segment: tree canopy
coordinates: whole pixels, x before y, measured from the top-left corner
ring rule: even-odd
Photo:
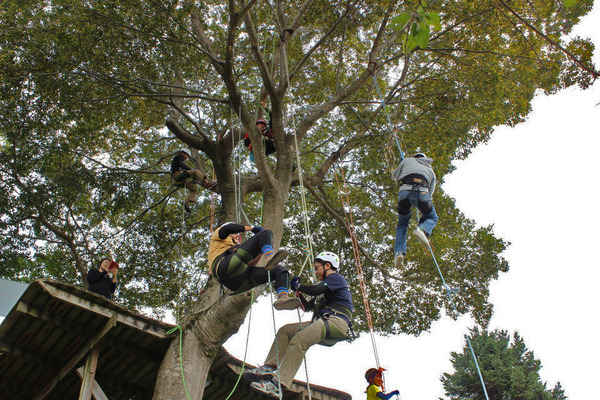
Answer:
[[[418,334],[439,317],[446,300],[427,255],[411,246],[407,272],[391,271],[396,189],[388,173],[400,161],[387,116],[398,129],[398,142],[407,153],[420,149],[434,158],[438,178],[452,170],[451,160],[466,157],[474,146],[488,139],[495,125],[520,123],[527,115],[533,95],[539,90],[550,92],[575,83],[587,86],[594,75],[575,67],[561,47],[590,68],[591,44],[582,38],[564,41],[572,27],[591,7],[592,1],[581,1],[568,8],[558,2],[535,1],[513,4],[464,0],[443,2],[327,1],[282,2],[158,1],[129,0],[120,2],[62,0],[49,2],[7,1],[1,12],[0,62],[2,74],[1,171],[0,272],[3,277],[26,280],[46,276],[75,283],[95,261],[109,252],[125,265],[119,299],[131,307],[175,308],[182,285],[185,300],[194,301],[205,279],[211,196],[217,205],[216,220],[233,219],[241,206],[253,224],[262,221],[291,252],[292,271],[304,261],[301,208],[293,144],[298,140],[302,171],[309,191],[307,212],[314,246],[343,254],[344,272],[358,288],[346,226],[334,216],[343,214],[334,177],[344,169],[359,241],[364,252],[371,302],[385,312],[375,313],[377,330],[388,333],[407,332]],[[492,227],[477,228],[457,210],[452,200],[438,187],[434,201],[441,217],[432,239],[450,284],[458,289],[458,308],[485,324],[493,311],[488,299],[488,283],[509,267],[499,255],[507,243],[493,236]],[[215,195],[206,191],[195,213],[182,220],[181,193],[169,185],[169,159],[184,145],[193,149],[195,166],[219,178]],[[276,157],[263,157],[254,123],[259,99],[269,99],[277,149]],[[245,131],[255,140],[256,164],[249,162],[239,139]],[[387,106],[382,108],[376,85],[380,85]],[[365,326],[359,311],[358,324]]]
[[[524,341],[516,331],[512,336],[505,331],[480,331],[476,328],[471,330],[469,337],[477,357],[477,361],[483,377],[489,399],[534,400],[566,400],[567,398],[559,381],[551,391],[547,389],[539,374],[541,363],[526,346]],[[483,390],[472,356],[470,348],[465,344],[462,354],[452,352],[451,359],[454,369],[454,373],[444,373],[441,379],[448,399],[486,399]]]

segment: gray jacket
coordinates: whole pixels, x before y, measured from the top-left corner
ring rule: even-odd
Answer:
[[[395,180],[400,181],[405,177],[411,174],[419,174],[426,178],[429,184],[429,192],[432,197],[435,190],[436,182],[436,176],[431,165],[434,159],[427,157],[420,157],[418,158],[406,158],[400,162],[399,166],[392,173],[392,178]]]

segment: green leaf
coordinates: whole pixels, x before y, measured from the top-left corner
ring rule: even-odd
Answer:
[[[579,0],[563,0],[563,3],[566,8],[570,8],[576,5],[578,1]]]
[[[441,21],[440,17],[438,13],[434,11],[431,11],[426,15],[429,25],[431,25],[435,31],[437,31],[441,30]]]
[[[405,12],[391,19],[392,24],[392,28],[395,30],[401,30],[405,29],[407,23],[410,21],[411,17],[408,13]]]

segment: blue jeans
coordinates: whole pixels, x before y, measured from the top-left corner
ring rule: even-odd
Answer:
[[[422,215],[419,221],[419,226],[427,235],[431,235],[433,228],[437,225],[438,217],[429,193],[420,191],[418,187],[413,190],[402,190],[399,192],[398,211],[398,222],[396,230],[396,238],[394,252],[406,254],[406,246],[407,230],[411,215],[411,209],[413,206],[419,209]]]

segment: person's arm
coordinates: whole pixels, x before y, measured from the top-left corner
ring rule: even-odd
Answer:
[[[101,271],[97,269],[90,269],[88,272],[87,276],[87,280],[88,284],[95,283],[96,283],[100,281],[107,275],[107,271]]]
[[[182,156],[178,156],[178,165],[181,170],[191,170],[192,168],[187,165],[184,160]]]
[[[222,226],[219,230],[219,238],[223,240],[224,239],[228,236],[232,234],[240,233],[248,230],[246,226],[238,224],[228,224],[224,226]]]
[[[219,237],[221,240],[225,239],[228,235],[238,233],[250,231],[257,233],[263,230],[261,227],[255,226],[254,227],[250,226],[246,226],[238,224],[227,224],[219,229]]]
[[[117,278],[118,268],[113,268],[110,270],[112,274],[112,280],[110,285],[110,289],[111,293],[114,293],[116,289],[116,284]]]
[[[325,293],[327,289],[327,285],[325,283],[321,282],[315,285],[301,285],[299,286],[298,290],[311,296],[317,296]]]
[[[393,390],[395,391],[386,394],[382,392],[379,392],[375,395],[379,398],[383,400],[388,400],[392,397],[399,394],[399,391],[397,390]]]

